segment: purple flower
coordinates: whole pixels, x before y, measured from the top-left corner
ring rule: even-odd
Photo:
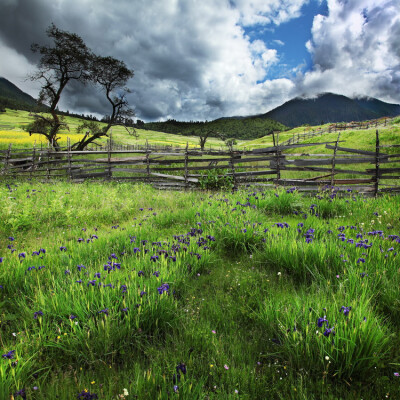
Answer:
[[[138,270],[138,277],[144,276],[144,272],[140,270],[139,272]]]
[[[73,320],[77,318],[75,315],[71,314],[69,317],[70,320]]]
[[[352,307],[348,307],[342,306],[340,310],[341,313],[342,311],[344,315],[347,316],[349,313]]]
[[[25,259],[26,255],[26,253],[22,252],[23,253],[19,253],[18,256],[20,258],[21,258]]]
[[[122,290],[122,293],[126,293],[127,291],[127,286],[125,285],[121,285],[120,289]]]
[[[94,277],[99,278],[101,278],[101,274],[100,273],[96,273],[95,272]]]
[[[159,287],[157,289],[160,295],[165,292],[167,292],[168,294],[169,288],[169,284],[165,283],[164,283]]]
[[[13,359],[15,356],[15,350],[11,350],[1,356],[4,358],[7,359]]]
[[[87,285],[89,288],[90,285],[95,286],[96,280],[90,280]]]
[[[21,399],[26,399],[26,393],[24,388],[23,388],[18,391],[14,393],[14,397],[16,397],[20,396],[23,398]]]
[[[109,315],[108,312],[108,308],[104,308],[106,309],[103,309],[97,312],[100,313],[98,314],[103,313],[108,316]]]
[[[317,322],[317,326],[321,328],[325,322],[328,323],[328,319],[327,321],[326,316],[322,317],[324,318],[318,318]]]
[[[336,333],[331,331],[335,328],[331,327],[333,328],[326,328],[324,332],[323,331],[323,335],[326,337],[330,337],[328,336],[332,333],[333,335]]]
[[[361,263],[365,263],[365,259],[364,258],[360,258],[357,260],[357,264],[359,264],[361,261]]]
[[[40,316],[43,316],[43,312],[41,311],[36,311],[38,312],[34,312],[34,319],[36,319]]]
[[[154,271],[152,275],[158,277],[159,277],[160,273],[159,271],[155,271],[155,273]]]
[[[13,237],[9,237],[7,238],[11,241],[14,241],[16,239]]]
[[[142,297],[148,293],[144,291],[141,291],[140,294],[141,298]]]
[[[85,390],[80,393],[78,393],[77,397],[78,399],[87,400],[93,400],[98,399],[98,398],[97,394],[91,393],[89,391],[85,391]]]
[[[83,265],[77,265],[78,272],[79,271],[80,271],[84,268],[85,269],[87,268]]]
[[[65,251],[68,249],[64,246],[60,246],[62,247],[59,247],[60,251]]]

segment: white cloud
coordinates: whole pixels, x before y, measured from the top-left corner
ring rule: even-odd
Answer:
[[[313,70],[301,75],[302,66],[293,69],[296,78],[268,80],[268,71],[280,61],[279,50],[270,48],[262,40],[253,40],[245,34],[244,27],[258,24],[260,29],[270,29],[300,15],[302,6],[312,0],[134,0],[120,0],[111,6],[109,0],[58,0],[50,7],[47,0],[8,0],[2,7],[0,18],[0,73],[31,94],[33,89],[24,79],[35,61],[29,49],[30,42],[45,43],[45,28],[53,21],[59,28],[78,33],[95,52],[102,55],[110,55],[123,60],[136,73],[129,85],[133,92],[128,100],[136,107],[138,117],[146,120],[163,118],[190,119],[212,119],[224,116],[263,113],[298,94],[328,91],[350,94],[363,90],[367,94],[399,102],[400,26],[399,0],[354,0],[346,2],[328,0],[329,16],[316,16],[312,27],[312,40],[306,44],[314,60]],[[86,89],[84,94],[72,86],[63,98],[62,107],[81,112],[108,112],[107,103],[93,90]],[[277,39],[275,45],[285,44]]]
[[[318,15],[314,19],[312,30],[312,40],[306,44],[307,48],[311,53],[314,61],[314,69],[304,75],[303,90],[307,92],[333,91],[347,95],[360,94],[375,96],[387,101],[399,102],[400,79],[400,46],[399,42],[400,24],[400,2],[391,0],[354,0],[350,2],[344,2],[337,0],[328,0],[329,16]]]

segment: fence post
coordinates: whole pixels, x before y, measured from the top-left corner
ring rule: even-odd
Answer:
[[[333,155],[332,161],[331,178],[331,186],[334,186],[334,176],[335,162],[337,150],[338,145],[340,137],[340,132],[339,132],[336,143]]]
[[[30,179],[32,179],[33,175],[33,173],[35,166],[36,147],[36,141],[35,141],[33,146],[32,157],[32,161],[30,175]]]
[[[68,166],[68,172],[69,180],[73,179],[72,178],[72,173],[71,156],[70,143],[70,139],[68,136],[67,141],[67,148]]]
[[[280,159],[281,153],[279,149],[279,133],[278,133],[276,145],[276,168],[277,172],[276,175],[277,175],[275,184],[279,186],[279,182],[281,178],[280,165]]]
[[[49,181],[50,177],[50,168],[49,170],[50,162],[50,152],[49,141],[47,144],[47,163],[46,172],[47,178]]]
[[[376,164],[375,183],[375,197],[377,197],[378,196],[379,186],[380,166],[379,159],[380,152],[379,143],[379,133],[377,129],[376,132]]]
[[[108,165],[108,170],[107,179],[110,180],[111,180],[112,176],[111,163],[111,154],[112,138],[112,134],[110,134],[110,138],[108,141],[107,159]]]
[[[184,174],[185,184],[185,190],[189,189],[188,188],[188,143],[187,141],[185,152],[185,162],[184,166],[185,170]]]
[[[10,156],[11,158],[11,153],[12,143],[10,143],[6,154],[5,160],[4,167],[1,173],[2,175],[6,175],[7,173],[9,162]]]
[[[230,160],[229,162],[232,175],[233,181],[233,186],[232,190],[233,192],[236,188],[237,190],[236,178],[235,174],[234,157],[233,144],[231,144],[229,149],[231,154],[230,155]]]
[[[147,181],[150,182],[150,169],[149,152],[149,144],[147,138],[146,140],[146,165]]]

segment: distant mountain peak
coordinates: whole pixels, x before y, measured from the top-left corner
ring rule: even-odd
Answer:
[[[316,125],[326,123],[359,121],[373,119],[388,116],[395,116],[400,114],[400,105],[387,103],[371,97],[365,96],[350,98],[343,95],[327,92],[309,96],[299,96],[268,112],[259,116],[262,118],[271,118],[287,126],[292,127],[300,126],[305,124]]]

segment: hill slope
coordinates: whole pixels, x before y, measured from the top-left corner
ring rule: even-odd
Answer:
[[[324,93],[315,98],[306,99],[304,98],[295,98],[272,110],[267,113],[257,116],[263,118],[270,118],[290,127],[300,126],[306,124],[317,125],[329,122],[342,122],[359,121],[379,118],[385,116],[394,116],[400,114],[400,105],[386,103],[373,98],[367,98],[351,99],[345,96],[331,93]]]
[[[0,76],[0,109],[8,108],[25,110],[29,111],[37,108],[37,104],[35,99],[31,96],[21,90],[15,85],[6,79]]]
[[[269,118],[247,117],[249,118],[225,118],[207,122],[183,122],[172,120],[164,122],[153,122],[144,124],[141,128],[151,130],[175,134],[190,135],[198,136],[211,131],[210,136],[216,137],[221,135],[226,138],[247,139],[252,139],[265,136],[275,131],[281,131],[287,129],[284,125]]]

